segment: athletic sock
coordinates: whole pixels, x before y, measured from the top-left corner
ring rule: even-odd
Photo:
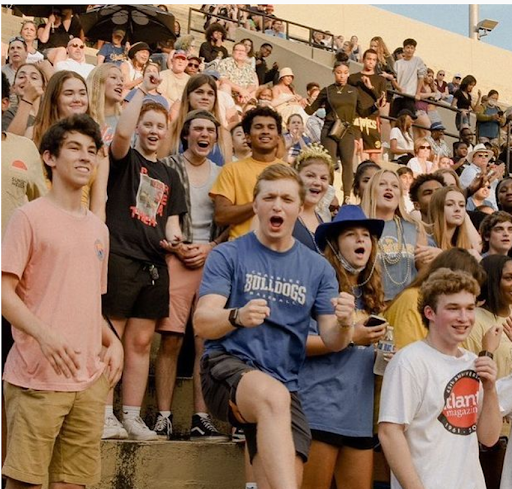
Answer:
[[[163,410],[159,411],[159,413],[162,417],[167,418],[169,418],[171,414],[171,413],[170,409],[169,411],[161,411]]]
[[[126,418],[133,418],[140,417],[140,415],[141,407],[133,406],[127,406],[123,405],[123,417]]]

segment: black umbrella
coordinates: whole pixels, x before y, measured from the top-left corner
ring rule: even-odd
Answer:
[[[126,37],[132,43],[140,41],[153,42],[175,39],[174,27],[175,21],[174,15],[149,5],[107,5],[95,8],[80,16],[80,21],[87,39],[111,41],[113,28],[120,27],[126,30]]]
[[[41,17],[47,18],[56,10],[61,11],[64,9],[73,9],[73,14],[81,14],[86,12],[88,5],[13,5],[12,7],[16,9],[26,16]]]

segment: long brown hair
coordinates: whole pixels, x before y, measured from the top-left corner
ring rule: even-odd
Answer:
[[[364,311],[370,314],[378,314],[383,311],[385,307],[384,298],[384,291],[382,283],[380,268],[377,261],[378,240],[375,236],[371,236],[372,248],[369,259],[364,269],[359,274],[357,278],[357,282],[362,284],[362,299]],[[325,249],[324,256],[333,267],[336,273],[339,285],[340,292],[346,292],[353,294],[352,286],[350,282],[348,273],[337,258],[336,253],[342,254],[339,249],[338,243],[337,239],[330,238],[328,244]]]
[[[87,86],[83,77],[76,72],[64,70],[55,73],[50,79],[45,90],[34,125],[33,134],[33,141],[38,147],[45,132],[56,122],[62,118],[58,108],[58,100],[61,94],[64,84],[68,79],[75,78],[83,82],[85,88],[87,91]],[[90,115],[89,103],[85,114]]]
[[[445,204],[446,198],[449,192],[456,192],[464,196],[464,194],[459,188],[452,186],[447,186],[439,189],[432,194],[431,200],[429,206],[429,221],[432,227],[432,234],[439,248],[443,250],[447,250],[454,247],[460,248],[468,250],[472,248],[471,242],[469,238],[467,227],[464,220],[461,225],[457,227],[451,239],[449,238],[447,225],[445,215]]]

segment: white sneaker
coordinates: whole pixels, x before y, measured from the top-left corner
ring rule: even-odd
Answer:
[[[104,419],[104,426],[103,430],[102,439],[128,439],[128,434],[121,423],[116,417],[115,415],[110,415]]]
[[[145,441],[155,441],[160,440],[156,432],[149,429],[140,416],[135,417],[129,417],[123,419],[123,425],[128,434],[129,438],[134,440]]]

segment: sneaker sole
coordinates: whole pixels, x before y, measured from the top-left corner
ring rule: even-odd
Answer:
[[[101,440],[123,440],[128,439],[128,434],[118,434],[120,433],[109,436],[102,436]]]
[[[223,443],[230,442],[230,441],[229,437],[221,436],[191,436],[190,441],[194,442],[198,442],[219,443]]]
[[[158,435],[154,436],[155,435],[147,436],[134,436],[129,434],[128,437],[129,440],[138,441],[160,441],[161,439]]]

